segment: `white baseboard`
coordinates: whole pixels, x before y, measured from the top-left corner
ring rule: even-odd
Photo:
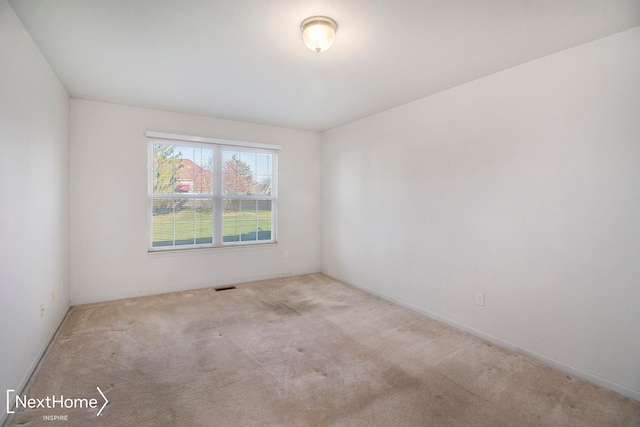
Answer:
[[[572,366],[537,353],[533,351],[515,345],[511,343],[459,323],[431,312],[415,306],[407,302],[368,288],[343,282],[349,286],[354,287],[428,317],[441,322],[482,339],[502,348],[524,355],[542,363],[545,365],[566,373],[635,400],[640,402],[640,391],[629,388],[623,385],[606,379],[597,375]]]
[[[168,293],[185,291],[237,284],[265,280],[301,275],[314,274],[319,273],[319,270],[315,269],[311,271],[302,271],[279,273],[265,275],[249,276],[231,279],[219,280],[209,280],[203,283],[195,283],[177,286],[165,287],[154,289],[146,289],[130,294],[105,297],[75,298],[72,297],[72,306],[113,301],[117,300],[163,294]]]
[[[47,336],[47,337],[27,370],[24,374],[19,384],[15,386],[15,395],[21,394],[29,380],[30,379],[47,350],[51,342],[57,333],[68,313],[71,306],[70,301],[68,301],[64,309],[61,317],[54,325],[54,326]],[[6,407],[7,403],[4,401],[6,398],[6,394],[4,394],[3,399],[2,412],[0,415],[0,425],[4,425],[8,418],[9,414]],[[2,392],[6,393],[6,390]]]

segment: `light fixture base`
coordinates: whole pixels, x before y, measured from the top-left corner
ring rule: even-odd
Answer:
[[[301,31],[305,32],[305,29],[313,25],[326,25],[332,28],[335,33],[338,28],[337,22],[329,17],[323,16],[313,16],[303,20],[300,26]]]

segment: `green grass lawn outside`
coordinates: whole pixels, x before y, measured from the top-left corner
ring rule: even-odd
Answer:
[[[175,228],[175,245],[187,245],[212,243],[213,229],[212,224],[213,220],[211,212],[194,211],[190,209],[184,209],[175,213],[175,219],[173,213],[153,215],[153,224],[152,228],[153,236],[152,243],[153,247],[174,246],[174,226]],[[260,210],[256,212],[225,212],[223,216],[223,242],[267,240],[271,240],[271,211],[265,210]]]

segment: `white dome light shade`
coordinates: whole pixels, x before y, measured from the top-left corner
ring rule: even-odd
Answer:
[[[301,29],[303,33],[303,39],[308,48],[318,53],[327,49],[333,44],[338,26],[336,22],[330,18],[321,16],[315,16],[305,19],[301,24]]]

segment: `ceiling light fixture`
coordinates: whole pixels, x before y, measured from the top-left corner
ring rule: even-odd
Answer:
[[[328,49],[333,44],[338,26],[334,20],[330,18],[322,16],[314,16],[306,19],[301,23],[301,29],[303,33],[303,40],[308,48],[318,53]]]

